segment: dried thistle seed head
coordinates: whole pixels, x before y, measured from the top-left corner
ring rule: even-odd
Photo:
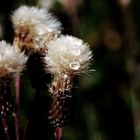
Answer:
[[[48,50],[45,59],[47,65],[47,69],[50,73],[54,74],[58,74],[67,73],[72,75],[76,75],[84,73],[89,69],[89,65],[91,61],[92,57],[92,53],[88,45],[82,41],[82,40],[72,36],[67,36],[69,35],[63,36],[62,34],[62,36],[52,41],[48,44]]]
[[[34,50],[44,47],[43,43],[44,45],[47,41],[48,43],[48,36],[52,35],[52,38],[56,35],[60,33],[61,28],[61,24],[52,14],[48,12],[48,10],[41,8],[24,6],[20,6],[12,15],[11,18],[15,32],[15,41],[13,42],[18,42],[18,47],[21,47],[23,50],[23,48],[28,49],[30,48]]]
[[[12,46],[11,45],[6,43],[5,41],[1,41],[0,44],[0,78],[7,76],[7,75],[12,77],[16,75],[17,74],[18,74],[24,69],[26,61],[27,61],[27,57],[25,57],[24,53],[21,53],[18,48],[16,48]]]
[[[47,71],[48,71],[54,75],[53,80],[49,88],[51,95],[52,99],[52,103],[51,107],[49,111],[49,119],[51,124],[55,127],[63,127],[68,120],[70,115],[70,111],[71,101],[72,97],[71,90],[73,83],[73,77],[76,75],[82,74],[86,72],[89,68],[89,65],[91,61],[92,57],[92,53],[89,48],[89,46],[80,39],[70,36],[64,36],[62,35],[61,37],[48,43],[48,48],[45,60],[47,67],[46,66]]]

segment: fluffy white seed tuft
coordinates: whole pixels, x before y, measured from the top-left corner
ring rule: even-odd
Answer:
[[[47,9],[43,8],[34,7],[30,7],[23,5],[24,6],[20,6],[17,10],[16,9],[13,13],[11,17],[11,18],[16,35],[17,33],[16,37],[18,34],[22,34],[22,36],[27,36],[27,33],[31,35],[29,36],[28,34],[28,41],[31,37],[34,43],[36,42],[36,44],[34,44],[34,49],[42,48],[43,46],[41,45],[47,42],[49,37],[52,36],[56,36],[61,33],[61,24],[56,17],[53,16]],[[26,33],[25,33],[23,32],[27,31]],[[27,42],[27,39],[26,40]]]
[[[51,41],[48,45],[48,50],[47,54],[45,58],[47,65],[47,70],[50,70],[48,71],[54,74],[57,73],[66,73],[79,74],[83,73],[87,70],[89,69],[89,65],[91,61],[92,57],[92,53],[88,45],[82,41],[82,40],[72,36],[64,36],[62,35],[61,37],[56,39],[57,40]]]
[[[27,61],[27,57],[25,57],[24,53],[22,53],[19,51],[20,50],[14,47],[9,44],[8,45],[5,41],[1,41],[0,44],[0,77],[3,77],[8,75],[13,77],[14,76],[17,74],[18,74],[24,69],[26,61]]]
[[[52,15],[52,14],[48,12],[49,11],[43,8],[32,7],[24,6],[20,6],[13,14],[11,18],[12,18],[12,21],[15,28],[18,26],[28,26],[35,29],[38,34],[41,35],[39,34],[44,34],[46,31],[51,32],[60,32],[61,27],[61,23],[53,16]]]

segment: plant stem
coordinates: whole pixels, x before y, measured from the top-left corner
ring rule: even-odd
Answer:
[[[55,140],[61,140],[63,132],[63,128],[55,128],[54,132]]]
[[[16,96],[16,110],[14,115],[15,119],[15,128],[16,136],[16,140],[19,140],[19,114],[20,100],[20,75],[17,75],[15,80],[15,84]]]
[[[4,131],[6,135],[7,140],[11,140],[8,132],[8,126],[6,121],[5,118],[2,118],[2,122],[4,130]]]
[[[26,133],[28,124],[28,120],[27,119],[24,127],[24,131],[23,140],[26,140]]]

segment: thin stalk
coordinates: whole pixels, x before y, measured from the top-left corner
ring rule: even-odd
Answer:
[[[2,122],[4,130],[7,140],[11,140],[8,132],[8,126],[6,121],[5,118],[2,118]]]
[[[54,132],[55,140],[61,140],[63,132],[63,128],[55,128]]]
[[[27,119],[24,127],[24,131],[23,140],[26,140],[26,133],[28,124],[28,120]]]
[[[16,75],[15,83],[16,97],[16,110],[14,115],[15,119],[15,128],[16,136],[16,140],[19,140],[19,115],[20,101],[20,75],[18,75],[17,77]]]

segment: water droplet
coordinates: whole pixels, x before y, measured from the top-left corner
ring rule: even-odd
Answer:
[[[68,75],[66,74],[64,74],[63,77],[65,79],[67,79]]]
[[[54,31],[50,28],[47,28],[48,33],[49,32],[53,32]]]
[[[80,67],[80,63],[76,61],[77,62],[74,62],[70,63],[70,68],[74,70],[78,70]]]
[[[3,129],[6,131],[8,131],[8,128],[6,127]]]

